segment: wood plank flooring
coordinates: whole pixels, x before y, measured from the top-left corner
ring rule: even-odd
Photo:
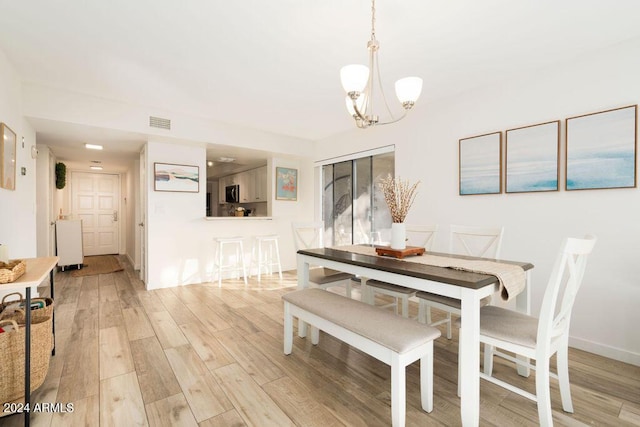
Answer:
[[[147,292],[124,257],[120,259],[126,270],[97,276],[71,277],[70,271],[56,274],[56,349],[46,381],[32,396],[32,402],[73,403],[73,413],[33,413],[32,426],[300,426],[390,426],[390,372],[387,366],[337,340],[323,334],[317,348],[307,340],[295,337],[293,355],[284,356],[282,341],[283,328],[281,295],[295,289],[295,272],[287,272],[282,279],[251,280],[248,286],[233,280],[224,281],[222,288],[210,283]],[[640,368],[574,349],[570,351],[570,375],[575,414],[563,413],[557,383],[552,380],[552,405],[555,426],[640,426]],[[430,415],[420,410],[418,362],[410,366],[407,373],[407,425],[460,426],[459,400],[456,394],[458,341],[456,334],[452,340],[438,338],[435,351],[434,410]],[[481,382],[481,426],[537,426],[536,404],[487,382]],[[534,377],[518,377],[511,365],[496,358],[494,374],[534,393]],[[1,427],[24,425],[21,414],[0,418]],[[410,307],[415,316],[416,305]]]

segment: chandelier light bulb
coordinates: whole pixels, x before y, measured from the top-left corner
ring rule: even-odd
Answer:
[[[408,103],[412,106],[416,102],[420,95],[422,90],[423,80],[418,77],[407,77],[397,81],[395,84],[396,95],[400,102],[404,105]]]
[[[364,90],[369,78],[369,68],[366,66],[358,64],[351,64],[341,68],[340,72],[341,82],[344,89],[347,93],[356,92],[360,93]]]

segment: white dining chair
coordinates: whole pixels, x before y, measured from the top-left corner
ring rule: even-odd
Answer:
[[[320,220],[315,222],[296,222],[292,223],[292,227],[296,251],[303,249],[307,249],[320,248],[324,247],[323,241],[324,229],[324,223]],[[345,293],[347,297],[351,298],[352,291],[351,280],[354,276],[350,274],[326,268],[316,266],[309,269],[309,283],[310,287],[318,287],[324,289],[332,287],[345,286]]]
[[[582,239],[574,238],[565,239],[558,254],[545,291],[539,317],[537,318],[515,311],[495,306],[483,306],[480,311],[480,342],[484,344],[484,372],[480,372],[480,377],[504,388],[537,402],[540,426],[553,426],[549,384],[550,377],[558,378],[563,410],[567,412],[573,412],[568,369],[568,349],[569,329],[573,304],[583,279],[588,256],[596,243],[595,236],[586,236]],[[496,350],[496,348],[504,350],[535,360],[535,366],[527,365],[535,371],[536,395],[532,394],[492,376],[493,372],[493,356],[499,356],[523,366],[523,361]],[[550,358],[556,353],[557,375],[550,372]],[[463,328],[465,319],[461,319]]]
[[[449,253],[456,254],[497,259],[500,255],[504,231],[504,227],[483,227],[451,225],[450,232]],[[452,330],[451,319],[452,313],[460,316],[461,310],[460,300],[442,296],[427,292],[417,292],[415,296],[419,299],[418,321],[434,327],[445,323],[447,329],[446,333],[447,339],[452,339]],[[436,308],[445,311],[447,316],[443,319],[433,322],[431,318],[431,308]],[[491,301],[491,296],[481,299],[480,306],[488,305]]]
[[[371,305],[375,305],[375,298],[376,294],[380,294],[389,296],[393,298],[393,303],[381,306],[382,308],[393,307],[396,314],[398,314],[398,303],[401,302],[401,313],[403,317],[408,317],[409,311],[409,298],[416,295],[416,290],[405,287],[376,280],[368,280],[361,278],[362,300]],[[439,225],[406,225],[407,240],[410,246],[424,247],[428,252],[432,248]]]

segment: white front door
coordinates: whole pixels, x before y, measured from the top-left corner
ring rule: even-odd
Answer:
[[[72,212],[75,217],[82,219],[83,237],[83,251],[85,256],[112,254],[119,254],[119,196],[120,180],[118,175],[72,172]]]

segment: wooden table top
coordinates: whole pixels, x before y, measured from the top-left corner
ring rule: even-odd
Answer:
[[[57,265],[59,258],[55,256],[53,257],[47,257],[31,258],[25,259],[26,263],[26,272],[14,282],[4,284],[0,284],[0,291],[7,291],[22,290],[28,288],[32,288],[36,287],[42,283],[50,271]]]
[[[498,280],[495,276],[442,267],[432,266],[384,256],[373,256],[360,254],[329,248],[298,250],[298,254],[311,256],[329,260],[378,270],[428,280],[476,289],[492,284]],[[526,262],[519,262],[504,260],[490,260],[494,261],[521,266],[525,271],[534,268],[533,264]],[[424,252],[432,255],[475,260],[487,258],[482,258],[433,252]]]

